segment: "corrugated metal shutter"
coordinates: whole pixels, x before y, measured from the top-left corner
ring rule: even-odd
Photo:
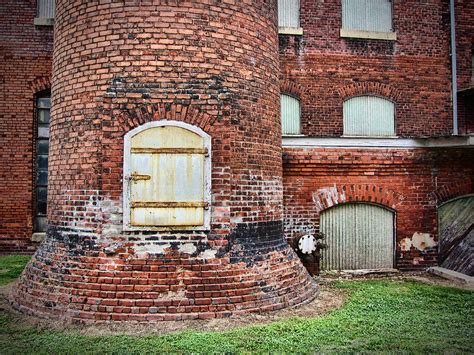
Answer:
[[[55,14],[55,0],[37,0],[37,17],[42,18],[54,18]]]
[[[207,206],[205,199],[205,182],[204,161],[208,152],[205,148],[203,137],[195,133],[180,127],[172,126],[165,126],[147,129],[133,136],[131,140],[130,216],[130,226],[200,226],[204,224],[204,210]]]
[[[281,97],[281,111],[282,127],[282,131],[283,135],[290,135],[301,134],[301,125],[300,121],[301,111],[300,104],[299,100],[295,98],[288,95],[282,94]]]
[[[321,264],[323,270],[345,270],[387,268],[393,268],[394,252],[394,213],[384,208],[375,205],[359,203],[350,203],[336,206],[321,213],[320,220],[320,231],[325,233],[328,246],[323,252]]]
[[[300,0],[278,0],[278,13],[279,27],[287,27],[296,28],[300,27],[300,19],[299,21],[300,13]]]
[[[392,6],[391,1],[385,0],[342,0],[342,27],[345,29],[372,31],[381,32],[392,32]]]
[[[365,136],[395,136],[395,123],[394,119],[395,113],[394,103],[388,100],[373,96],[358,96],[350,99],[344,102],[343,111],[344,135]]]

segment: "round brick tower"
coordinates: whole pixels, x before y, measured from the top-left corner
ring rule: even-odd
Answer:
[[[200,0],[181,2],[154,1],[142,2],[98,2],[58,0],[56,7],[53,94],[50,147],[48,205],[49,226],[47,235],[23,274],[14,292],[12,304],[20,310],[42,316],[87,321],[148,321],[224,317],[235,314],[273,310],[309,301],[316,295],[317,287],[285,241],[282,230],[282,177],[281,132],[279,120],[278,40],[276,21],[276,0],[228,1]]]

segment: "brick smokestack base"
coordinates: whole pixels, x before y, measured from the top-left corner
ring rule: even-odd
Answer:
[[[177,6],[177,2],[118,3],[98,4],[85,1],[73,2],[57,1],[53,62],[52,111],[49,169],[48,216],[50,224],[47,238],[39,248],[20,279],[11,302],[19,310],[46,317],[86,322],[115,321],[152,321],[226,317],[236,314],[274,310],[310,301],[317,295],[317,287],[283,237],[281,131],[279,120],[279,101],[277,16],[276,1],[190,1]],[[210,229],[205,231],[124,232],[122,191],[124,135],[149,121],[175,120],[196,126],[212,137],[211,206]]]

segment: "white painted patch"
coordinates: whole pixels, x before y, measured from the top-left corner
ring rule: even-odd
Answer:
[[[425,233],[415,232],[412,237],[412,242],[414,247],[421,251],[423,251],[428,248],[434,247],[438,244],[437,243],[434,239],[429,233]]]
[[[409,251],[413,245],[411,238],[403,238],[399,243],[400,247],[402,251]]]
[[[207,250],[206,250],[200,254],[199,255],[200,258],[203,259],[214,259],[216,257],[217,251],[218,250],[209,249]]]
[[[182,253],[191,254],[195,253],[197,249],[194,243],[183,243],[185,244],[180,244],[178,250]]]
[[[148,244],[136,245],[134,249],[135,249],[135,255],[138,257],[146,257],[147,254],[165,254],[167,248],[168,250],[172,246],[168,243],[165,244]]]

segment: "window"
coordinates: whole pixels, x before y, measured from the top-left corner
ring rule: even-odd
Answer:
[[[55,0],[37,0],[37,14],[35,19],[34,24],[38,26],[50,26],[54,25],[55,7]]]
[[[43,95],[39,95],[36,100],[36,115],[37,119],[36,134],[36,164],[35,169],[36,173],[35,180],[35,208],[34,231],[39,233],[46,232],[47,226],[47,195],[48,173],[49,130],[50,114],[51,103],[50,94],[48,93]]]
[[[395,131],[394,116],[395,112],[394,103],[386,99],[374,96],[361,96],[354,97],[344,102],[343,109],[343,113],[344,135],[353,136],[395,136]]]
[[[124,158],[124,230],[201,230],[210,228],[210,205],[211,147],[210,136],[197,127],[179,121],[156,121],[141,125],[125,135]]]
[[[395,40],[397,35],[393,32],[392,19],[392,4],[390,0],[342,0],[342,22],[341,37],[354,37],[372,39]]]
[[[279,34],[285,34],[302,35],[303,31],[300,25],[300,0],[278,0],[278,10]]]
[[[282,135],[297,135],[301,134],[301,125],[300,121],[301,111],[300,104],[299,100],[291,96],[282,93],[281,98],[281,109],[282,131]]]

